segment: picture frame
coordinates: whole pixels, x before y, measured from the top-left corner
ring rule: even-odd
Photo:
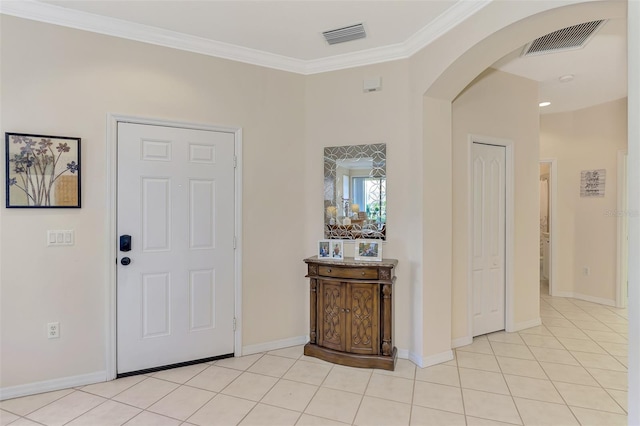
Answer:
[[[602,198],[605,197],[606,169],[597,169],[593,170],[581,170],[580,197],[587,197],[591,198],[596,197]]]
[[[341,240],[329,240],[330,242],[330,256],[332,260],[344,260],[344,254],[343,241]]]
[[[328,240],[320,240],[318,241],[317,250],[317,255],[318,259],[331,259],[331,243],[330,245],[331,240],[326,239]]]
[[[54,136],[5,132],[6,172],[6,208],[81,208],[81,138],[62,136]]]
[[[382,240],[378,240],[356,239],[354,246],[355,247],[354,258],[355,260],[364,261],[382,261]]]

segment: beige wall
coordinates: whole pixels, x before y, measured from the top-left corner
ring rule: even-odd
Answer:
[[[309,252],[301,238],[282,238],[283,230],[304,230],[306,221],[298,208],[304,203],[304,114],[304,80],[303,76],[65,28],[1,15],[1,49],[2,131],[78,136],[82,138],[83,206],[78,210],[46,210],[0,209],[2,253],[0,279],[2,284],[1,317],[2,360],[0,388],[105,370],[106,296],[106,231],[106,116],[108,112],[243,127],[244,151],[243,345],[249,345],[307,335],[305,311],[306,290],[302,257]],[[46,229],[75,229],[76,245],[65,248],[46,248]],[[45,336],[45,323],[59,320],[62,338],[49,341]]]
[[[308,287],[301,258],[315,252],[316,241],[322,237],[322,150],[324,146],[377,142],[387,142],[389,221],[384,256],[400,259],[395,296],[395,345],[418,363],[448,360],[451,339],[452,185],[451,100],[485,67],[531,38],[593,15],[601,18],[606,9],[625,10],[622,2],[594,2],[580,10],[543,11],[572,3],[564,0],[547,2],[495,2],[409,59],[306,77],[2,16],[1,45],[2,131],[23,131],[78,135],[83,138],[84,208],[68,213],[0,210],[2,308],[2,375],[0,387],[89,373],[104,369],[106,273],[105,224],[105,116],[107,112],[237,126],[244,128],[244,183],[243,336],[245,346],[307,335]],[[65,279],[66,266],[43,247],[45,229],[76,228],[77,245],[61,253],[71,253],[74,278]],[[63,338],[55,342],[44,339],[44,323],[60,319]],[[383,80],[382,92],[362,93],[362,79],[380,76]],[[48,271],[20,269],[26,252],[48,267]],[[263,242],[273,237],[277,229],[275,252],[262,252]],[[287,197],[274,195],[271,188],[285,188]],[[50,371],[43,360],[56,362],[59,368]],[[529,269],[528,259],[515,267]],[[518,22],[540,11],[542,15]],[[530,316],[528,308],[518,318]],[[82,350],[82,359],[73,356]]]
[[[554,284],[554,294],[578,295],[615,305],[616,287],[617,217],[615,213],[617,206],[617,151],[627,149],[627,98],[572,112],[542,115],[540,122],[540,157],[557,159],[557,181],[556,231],[555,242],[557,275]],[[606,169],[605,198],[580,198],[580,186],[581,170]],[[589,275],[583,274],[585,266],[591,270]]]
[[[538,187],[539,176],[538,159],[539,144],[538,139],[538,128],[539,114],[537,102],[538,96],[537,82],[495,70],[489,70],[480,76],[454,101],[452,107],[453,127],[453,249],[452,286],[452,339],[470,336],[467,324],[468,283],[469,199],[469,136],[473,135],[513,141],[515,210],[514,231],[514,321],[516,325],[539,319],[539,258],[537,225],[539,220]]]
[[[426,142],[423,149],[423,167],[422,230],[422,248],[423,252],[422,273],[424,285],[419,294],[422,311],[424,328],[421,345],[422,350],[429,363],[445,361],[443,354],[449,355],[451,346],[451,307],[452,223],[452,136],[451,101],[425,97],[423,101],[424,126],[423,137]],[[448,317],[450,321],[442,321]]]
[[[413,207],[420,191],[409,190],[420,186],[419,178],[414,171],[420,169],[420,158],[416,158],[408,143],[408,105],[407,61],[398,61],[383,64],[308,76],[306,80],[306,131],[305,138],[307,143],[306,172],[306,210],[305,217],[308,225],[306,239],[306,253],[313,253],[315,241],[322,238],[323,150],[325,146],[354,145],[376,143],[387,143],[387,199],[388,203],[387,240],[383,245],[383,257],[398,259],[397,281],[394,292],[395,326],[394,344],[399,348],[407,350],[411,347],[410,331],[421,324],[413,320],[411,305],[411,289],[422,284],[412,266],[420,262],[420,253],[411,249],[420,241],[415,238],[413,224],[419,221],[418,210]],[[362,88],[363,78],[382,77],[382,91],[365,93]],[[345,253],[353,253],[353,243],[346,242]]]

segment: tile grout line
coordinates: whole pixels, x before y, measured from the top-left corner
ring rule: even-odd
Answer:
[[[315,396],[320,388],[318,385],[313,395],[309,400],[302,411],[298,412],[294,410],[262,402],[269,392],[283,380],[287,380],[296,383],[304,383],[286,379],[283,377],[295,366],[297,362],[301,360],[301,359],[304,354],[295,359],[294,358],[294,363],[282,374],[274,384],[263,396],[260,400],[247,414],[248,415],[261,403],[265,405],[288,410],[299,413],[296,419],[295,424],[297,424],[305,413],[305,412],[312,400]],[[283,357],[284,358],[292,359],[293,358]],[[277,355],[271,355],[274,356],[279,356]]]
[[[10,413],[18,416],[25,419],[33,421],[34,420],[28,419],[28,417],[27,416],[47,406],[52,404],[76,391],[74,390],[70,390],[72,391],[55,399],[23,415],[16,413],[6,409],[7,408],[3,408],[1,409]],[[35,394],[38,395],[42,395],[50,392],[46,392],[42,394]],[[24,397],[28,397],[33,395],[28,395]],[[60,389],[63,390],[68,390],[66,389]],[[50,391],[53,392],[58,392],[56,391]],[[73,388],[69,388],[67,389],[71,389]],[[16,398],[14,399],[18,399],[20,398]],[[8,401],[12,399],[7,400]]]
[[[293,366],[297,360],[295,360],[293,364],[284,372],[282,376],[278,377],[271,387],[262,395],[258,401],[251,401],[256,403],[240,420],[237,424],[242,423],[258,406],[267,394],[279,383],[282,378]],[[248,372],[254,374],[258,374],[267,377],[274,377],[259,373],[249,372],[249,369],[262,359],[269,353],[267,352],[262,352],[260,357],[244,370],[240,375],[221,390],[221,392],[229,386],[245,373]],[[301,412],[296,419],[296,424],[300,418],[302,414]],[[269,404],[263,404],[265,405],[272,406]],[[282,408],[281,406],[276,408]],[[276,355],[270,355],[273,356],[278,356]]]
[[[145,412],[161,416],[180,421],[180,422],[184,423],[207,404],[214,398],[218,395],[218,393],[204,389],[197,388],[192,386],[186,385],[186,383],[213,365],[208,365],[210,366],[205,368],[195,375],[193,376],[183,383],[179,383],[157,377],[153,375],[148,377],[174,384],[178,385],[177,387],[142,410],[136,417],[142,413]],[[165,414],[161,414],[157,412],[149,410],[152,406],[159,402],[173,393],[179,390],[182,387],[186,387],[190,388],[214,393],[214,395],[210,398],[184,420],[173,417]]]
[[[170,380],[164,379],[159,377],[155,377],[156,372],[155,374],[149,377],[158,380],[162,380],[166,382],[178,385],[175,389],[171,391],[153,403],[146,408],[141,411],[151,413],[156,415],[160,415],[168,418],[177,420],[184,423],[207,404],[214,398],[219,394],[216,392],[210,391],[206,389],[203,389],[188,385],[186,383],[206,370],[213,365],[209,365],[196,374],[192,376],[183,383],[174,382]],[[149,410],[152,406],[161,401],[170,395],[177,391],[183,387],[185,387],[202,391],[211,392],[215,394],[211,397],[192,413],[184,420],[164,414]]]
[[[620,407],[626,414],[628,412],[620,405],[616,399],[612,397],[597,379],[585,365],[578,359],[574,356],[571,350],[567,348],[563,342],[558,339],[560,343],[572,356],[587,373],[599,385],[598,388],[603,390],[611,399],[614,403]],[[566,401],[564,397],[558,390],[554,382],[549,378],[552,384],[563,400],[564,400],[568,408],[572,407]],[[590,336],[586,333],[584,333],[589,339],[591,341],[597,345],[600,346],[597,341],[596,341]],[[606,326],[602,321],[594,317],[597,322],[602,324]],[[600,411],[607,413],[611,413],[613,412],[602,410],[595,410]],[[567,318],[560,312],[561,315],[568,320],[573,323],[570,319]],[[570,410],[576,419],[577,419],[573,410]],[[608,371],[617,371],[613,370],[605,369]],[[576,385],[578,384],[570,383],[569,384]],[[579,305],[578,307],[584,311]],[[585,407],[577,407],[580,408],[587,408]],[[580,352],[579,350],[574,352]],[[612,413],[615,414],[620,414],[618,413]],[[617,359],[615,360],[620,362]],[[607,350],[603,348],[605,351]],[[546,375],[546,370],[545,373]]]
[[[465,402],[460,371],[460,365],[458,361],[458,357],[457,350],[456,348],[454,351],[456,363],[456,370],[458,378],[458,382],[460,389],[460,395],[462,406],[465,425],[468,425],[468,422]],[[473,343],[473,336],[472,338],[472,345]]]
[[[358,407],[355,412],[354,416],[351,422],[352,425],[355,425],[355,422],[359,411],[362,405],[366,391],[370,383],[373,376],[373,371],[371,371],[369,377],[367,381],[367,385],[365,387],[362,395],[359,402]]]
[[[571,409],[565,398],[562,394],[558,389],[556,385],[542,365],[540,361],[535,356],[535,354],[533,354],[536,362],[551,384],[560,397],[564,403],[563,405],[564,405],[571,414],[578,424],[580,424],[580,423],[575,414]],[[559,341],[555,335],[554,338]],[[560,344],[562,344],[561,341]]]
[[[525,423],[523,419],[519,409],[514,398],[514,396],[510,386],[501,367],[496,355],[493,346],[492,342],[489,338],[489,343],[491,348],[494,353],[494,358],[499,370],[503,380],[509,392],[510,397],[514,407],[515,408],[520,420],[520,424],[524,425]],[[524,341],[517,332],[515,334],[522,340]],[[525,341],[525,346],[529,350],[527,346]]]
[[[179,419],[161,414],[148,410],[152,406],[156,403],[163,399],[170,394],[174,392],[182,386],[185,386],[201,390],[209,391],[208,390],[195,387],[184,384],[181,384],[164,379],[152,376],[148,376],[157,380],[162,380],[169,383],[178,384],[178,387],[145,408],[143,410],[139,415],[143,412],[152,413],[150,414],[159,415],[180,421],[184,423],[199,411],[214,398],[230,385],[257,362],[264,357],[264,353],[259,353],[262,355],[249,365],[243,370],[238,370],[230,368],[232,370],[241,371],[241,373],[218,392],[213,392],[216,394],[213,396],[193,413],[185,420]],[[207,369],[216,364],[212,364],[200,372],[187,381],[187,382]],[[239,398],[247,401],[254,402],[257,406],[258,402],[250,400],[243,398]],[[253,410],[254,406],[241,420],[241,421]],[[223,394],[224,396],[231,396],[229,395]],[[222,368],[228,368],[226,367],[219,367]]]

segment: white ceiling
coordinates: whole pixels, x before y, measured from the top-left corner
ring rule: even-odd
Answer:
[[[521,57],[522,48],[518,49],[497,62],[493,67],[503,71],[522,76],[539,82],[539,101],[551,101],[551,106],[541,108],[541,114],[571,111],[626,97],[627,93],[627,54],[626,19],[613,19],[606,22],[583,48],[559,53],[551,53],[537,56]],[[559,77],[570,74],[574,76],[572,81],[564,83],[559,81]]]
[[[109,0],[77,1],[57,0],[25,1],[1,0],[0,7],[2,13],[143,41],[304,74],[309,74],[408,57],[486,5],[492,0],[459,1],[455,0],[338,1],[328,0],[248,1],[242,0],[226,1],[156,0],[134,1]],[[608,21],[584,48],[576,51],[525,58],[518,58],[521,48],[494,64],[495,68],[535,80],[540,83],[540,100],[551,100],[552,105],[540,111],[544,113],[573,110],[620,98],[626,96],[626,19]],[[324,41],[321,32],[363,22],[368,38],[331,46]],[[559,83],[558,76],[574,73],[575,79],[569,83]]]
[[[88,1],[46,0],[47,3],[169,30],[301,60],[314,60],[347,53],[402,43],[455,4],[457,0],[421,1],[192,1],[188,0],[166,1],[122,1],[118,0],[102,1]],[[368,38],[330,47],[322,36],[321,32],[364,22]]]

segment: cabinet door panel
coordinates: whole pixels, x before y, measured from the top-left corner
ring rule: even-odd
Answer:
[[[344,309],[345,301],[345,287],[343,283],[323,280],[319,282],[318,313],[318,344],[325,347],[341,351],[345,351],[345,338],[346,334],[345,325],[345,313]]]
[[[346,306],[348,310],[348,314],[346,350],[352,353],[372,355],[379,355],[379,289],[378,285],[372,284],[364,284],[350,283],[348,285]]]

